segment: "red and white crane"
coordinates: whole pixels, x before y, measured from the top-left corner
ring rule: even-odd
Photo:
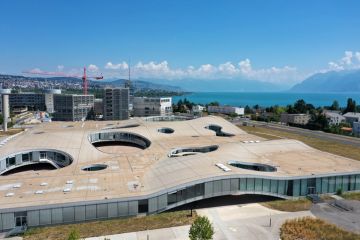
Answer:
[[[98,76],[88,76],[87,73],[86,67],[84,67],[83,70],[83,75],[74,75],[68,74],[61,72],[55,72],[37,71],[23,71],[23,73],[38,75],[46,75],[62,77],[69,77],[82,79],[83,87],[83,94],[86,95],[88,94],[88,79],[100,80],[104,78],[103,77],[102,75]]]

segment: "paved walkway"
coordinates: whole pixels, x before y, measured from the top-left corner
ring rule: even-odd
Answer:
[[[330,203],[334,204],[335,202],[324,203],[316,204],[312,206],[311,211],[316,217],[324,220],[330,223],[336,224],[338,226],[346,230],[354,232],[360,234],[360,201],[342,200],[337,200],[338,204],[343,207],[347,207],[345,208],[349,210],[346,210],[339,207],[335,207],[329,204]]]
[[[255,204],[234,205],[218,207],[198,209],[197,213],[203,216],[207,216],[213,224],[215,232],[214,240],[235,240],[239,239],[254,240],[279,240],[279,230],[282,224],[288,219],[307,216],[314,216],[308,211],[291,213],[272,210],[255,203]],[[190,226],[183,226],[181,227],[177,227],[129,233],[116,235],[91,238],[87,238],[87,240],[102,240],[106,239],[115,240],[167,240],[187,240]],[[270,217],[272,222],[270,227]]]
[[[279,230],[282,224],[288,219],[290,219],[307,216],[313,216],[310,211],[294,212],[285,212],[269,209],[259,204],[255,203],[254,204],[238,205],[228,206],[196,210],[199,215],[207,216],[214,225],[215,233],[214,239],[219,240],[233,240],[237,239],[258,240],[279,240]],[[270,218],[271,220],[271,227],[270,224]]]
[[[113,240],[165,240],[187,240],[188,238],[188,233],[190,228],[190,224],[185,226],[175,227],[144,231],[127,233],[107,236],[95,237],[90,238],[86,238],[86,240],[102,240],[106,239]]]

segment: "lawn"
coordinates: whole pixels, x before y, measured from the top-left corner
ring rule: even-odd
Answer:
[[[250,134],[256,135],[270,140],[277,139],[285,138],[298,140],[310,146],[319,150],[328,152],[334,154],[350,158],[360,161],[360,152],[359,148],[351,145],[343,144],[332,141],[324,140],[313,137],[304,136],[299,134],[286,132],[285,131],[277,130],[266,128],[259,126],[254,127],[250,126],[238,126],[243,130]]]
[[[346,231],[336,226],[337,225],[330,224],[322,220],[308,217],[304,218],[296,219],[287,221],[281,226],[280,231],[280,238],[283,240],[300,240],[298,239],[315,240],[323,239],[330,240],[360,240],[360,235]]]
[[[343,193],[341,196],[345,199],[350,200],[356,200],[360,201],[360,192],[351,192],[347,193]]]
[[[273,209],[281,211],[291,212],[304,211],[308,210],[311,208],[312,204],[310,200],[303,198],[302,199],[292,200],[279,200],[266,202],[260,203],[264,206]]]
[[[7,130],[9,131],[6,132],[0,131],[0,137],[8,136],[13,135],[15,134],[23,131],[23,129],[11,129],[13,128]]]
[[[118,234],[122,233],[147,230],[172,227],[192,224],[196,217],[195,211],[191,217],[189,209],[183,211],[167,212],[154,215],[121,219],[116,219],[100,221],[87,222],[81,223],[46,227],[34,228],[29,229],[24,235],[24,240],[52,239],[53,240],[62,240],[66,239],[72,230],[77,231],[82,238],[98,236]]]

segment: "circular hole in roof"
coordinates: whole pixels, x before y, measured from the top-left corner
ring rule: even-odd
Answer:
[[[151,145],[151,141],[145,137],[139,134],[128,132],[99,132],[95,133],[91,133],[89,136],[89,140],[91,144],[99,150],[106,153],[116,154],[121,153],[125,153],[125,154],[137,152],[139,149],[143,150],[147,148]]]
[[[162,127],[164,128],[160,128],[159,127],[158,132],[167,134],[171,134],[174,133],[174,129],[166,127]]]
[[[243,162],[237,161],[229,161],[228,164],[234,167],[240,168],[248,170],[266,172],[273,172],[277,171],[276,167],[270,165],[258,163]]]
[[[105,164],[93,164],[91,165],[86,166],[80,169],[84,170],[82,171],[98,171],[106,169],[109,166]]]

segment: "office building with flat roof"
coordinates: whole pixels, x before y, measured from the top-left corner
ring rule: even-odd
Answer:
[[[162,116],[171,115],[172,113],[172,98],[170,97],[160,98],[162,97],[134,97],[133,108],[134,117],[135,116],[139,117],[156,116]]]
[[[45,94],[43,93],[39,93],[25,92],[23,93],[15,93],[9,94],[9,101],[10,109],[21,108],[26,107],[30,110],[36,111],[37,110],[42,111],[46,111]]]
[[[208,109],[207,109],[209,113],[216,113],[227,114],[231,114],[244,115],[244,108],[235,107],[229,106],[208,106]]]
[[[94,95],[70,95],[64,94],[66,95],[54,95],[54,110],[53,121],[80,121],[88,119],[94,119],[93,113],[94,105]]]
[[[129,88],[106,88],[105,90],[104,88],[103,105],[103,119],[106,120],[125,120],[129,118]]]

